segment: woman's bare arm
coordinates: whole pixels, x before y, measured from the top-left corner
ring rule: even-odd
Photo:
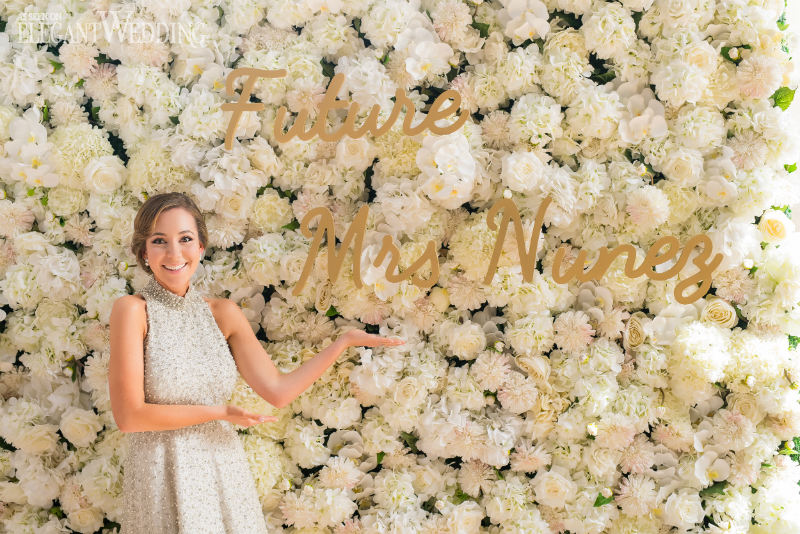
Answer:
[[[289,373],[283,373],[277,368],[256,337],[246,317],[239,306],[230,299],[220,299],[221,315],[231,333],[227,339],[241,376],[256,393],[274,406],[281,408],[289,404],[302,393],[333,364],[347,347],[365,344],[369,346],[403,344],[402,340],[385,338],[362,332],[353,332],[354,336],[344,335],[333,342],[313,357]]]
[[[138,432],[176,429],[224,418],[227,412],[227,406],[184,405],[171,405],[144,403],[144,366],[143,343],[146,319],[144,305],[137,297],[130,295],[119,298],[113,305],[110,320],[110,349],[111,353],[108,370],[109,391],[113,417],[121,432]]]

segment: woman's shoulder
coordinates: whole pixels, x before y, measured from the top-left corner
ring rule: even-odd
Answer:
[[[125,318],[125,323],[130,323],[131,318],[136,319],[142,325],[144,335],[146,335],[147,328],[146,319],[146,301],[140,294],[129,294],[118,297],[112,307],[120,309],[120,315]],[[111,317],[114,317],[114,312]]]

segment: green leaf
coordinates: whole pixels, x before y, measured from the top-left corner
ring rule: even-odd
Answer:
[[[730,52],[733,48],[742,49],[751,49],[751,45],[744,44],[743,45],[733,46],[725,46],[721,48],[721,55],[727,60],[737,64],[741,61],[741,53],[739,53],[739,56],[735,59],[731,57]]]
[[[725,488],[729,485],[728,481],[719,481],[706,488],[702,489],[699,493],[701,497],[705,497],[724,493]]]
[[[797,168],[797,163],[796,163],[789,165],[790,164],[785,164],[784,167],[787,172],[790,173],[794,172]]]
[[[42,121],[45,122],[49,121],[50,114],[49,113],[49,107],[47,103],[46,102],[43,106],[42,111]]]
[[[328,310],[326,312],[326,316],[328,317],[332,317],[338,315],[338,312],[334,306],[330,306]]]
[[[381,451],[377,453],[377,463],[380,465],[382,461],[385,456],[385,452]]]
[[[605,505],[610,503],[614,500],[614,496],[609,497],[605,497],[601,494],[603,493],[598,493],[598,495],[594,503],[594,507],[597,507]]]
[[[476,21],[471,22],[471,26],[479,31],[480,37],[487,38],[489,34],[489,24],[485,23],[481,23]]]
[[[496,474],[499,478],[504,480],[504,476],[500,470],[496,467],[494,467]]]
[[[475,500],[473,497],[466,493],[461,489],[460,485],[457,485],[455,493],[452,500],[454,504],[458,505],[467,500]]]
[[[796,336],[788,335],[789,349],[791,350],[795,350],[800,342],[800,337]]]
[[[408,447],[415,453],[420,453],[419,449],[415,445],[419,438],[408,432],[401,431],[400,435],[403,440]]]
[[[286,223],[288,224],[282,226],[283,229],[292,230],[294,230],[300,227],[300,223],[295,219],[293,219],[290,223]]]
[[[780,108],[785,111],[789,107],[792,102],[795,92],[796,91],[787,87],[781,87],[770,97],[773,101],[775,106]]]
[[[790,25],[786,23],[786,14],[785,10],[777,21],[777,26],[781,31],[785,31],[789,26]]]
[[[170,116],[170,121],[174,124],[172,125],[177,125],[179,121],[179,117],[177,116]]]
[[[54,72],[55,72],[63,68],[63,63],[50,59],[49,61],[50,63],[53,67]]]
[[[334,76],[334,64],[328,61],[327,62],[324,58],[319,61],[322,67],[322,71],[323,75],[327,77],[332,79]]]

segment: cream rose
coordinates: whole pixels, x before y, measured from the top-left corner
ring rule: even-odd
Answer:
[[[369,141],[364,136],[357,138],[352,138],[346,135],[337,143],[335,160],[336,164],[345,168],[353,168],[362,171],[368,167],[374,158],[375,150]]]
[[[783,211],[771,209],[762,214],[758,227],[764,240],[769,243],[774,243],[782,241],[790,234],[795,231],[795,226],[792,220],[787,217]]]
[[[56,433],[58,426],[51,424],[42,424],[40,425],[34,425],[26,429],[13,439],[13,445],[30,455],[40,455],[50,451],[55,447],[58,441]]]
[[[395,388],[393,398],[400,405],[409,407],[416,406],[422,402],[426,395],[427,391],[422,385],[418,379],[410,376],[407,376],[400,381]]]
[[[93,443],[97,437],[98,432],[104,427],[98,415],[91,411],[71,406],[66,410],[62,416],[60,426],[61,431],[65,438],[77,447],[87,447]]]
[[[567,469],[559,466],[552,466],[549,471],[541,471],[536,475],[532,481],[537,503],[559,508],[563,508],[565,503],[572,500],[575,496],[577,489],[577,485],[572,481]]]
[[[696,491],[684,489],[671,494],[668,498],[664,508],[663,519],[665,524],[674,526],[686,530],[703,520],[704,513],[699,496]]]
[[[642,319],[646,319],[643,313],[637,312],[630,316],[623,332],[623,347],[627,350],[633,350],[640,346],[643,343],[647,336]]]
[[[86,164],[82,172],[85,185],[94,193],[109,194],[117,190],[126,181],[126,169],[123,163],[117,156],[111,155],[106,155],[95,158]]]
[[[101,511],[93,507],[82,508],[67,514],[68,526],[73,530],[80,532],[94,532],[102,527],[105,514]]]
[[[738,323],[738,318],[735,310],[732,305],[723,299],[714,296],[710,296],[706,299],[706,303],[700,315],[700,319],[705,322],[725,328],[731,328]]]

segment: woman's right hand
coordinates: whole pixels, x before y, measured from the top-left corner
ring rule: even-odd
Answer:
[[[266,422],[274,422],[279,419],[276,417],[246,411],[239,407],[234,405],[226,405],[225,410],[225,414],[222,418],[223,420],[245,427],[252,426]]]

